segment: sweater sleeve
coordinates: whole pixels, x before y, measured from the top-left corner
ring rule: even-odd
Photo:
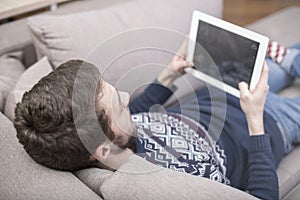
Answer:
[[[176,89],[176,86],[173,85],[173,86],[169,88],[164,86],[160,84],[156,81],[155,81],[149,85],[141,95],[140,95],[136,98],[129,104],[129,108],[132,115],[133,114],[143,112],[149,112],[150,108],[154,105],[163,105],[173,93]]]
[[[275,200],[279,199],[279,192],[278,179],[274,160],[273,155],[271,150],[270,139],[270,135],[264,134],[266,135],[254,136],[250,136],[249,159],[249,163],[248,169],[249,171],[248,188],[247,188],[251,195],[255,196],[261,199],[267,200],[270,199]]]

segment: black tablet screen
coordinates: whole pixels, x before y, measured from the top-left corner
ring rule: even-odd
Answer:
[[[198,31],[196,40],[197,42],[194,54],[194,63],[196,69],[209,75],[223,82],[236,88],[238,88],[238,82],[244,81],[249,84],[251,79],[251,76],[253,71],[259,45],[259,43],[229,31],[220,28],[202,21],[199,21]]]

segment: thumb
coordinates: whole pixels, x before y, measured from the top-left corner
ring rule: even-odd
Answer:
[[[182,60],[178,62],[178,66],[181,67],[189,67],[190,65],[190,63],[189,62],[185,60]]]
[[[248,84],[244,82],[240,82],[239,85],[238,84],[241,93],[241,97],[244,96],[248,96],[250,92],[248,88]]]

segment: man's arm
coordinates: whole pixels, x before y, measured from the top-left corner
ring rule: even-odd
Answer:
[[[171,63],[165,68],[161,72],[158,76],[155,82],[149,85],[142,94],[132,101],[129,106],[130,110],[132,114],[142,112],[149,112],[149,111],[153,105],[163,105],[176,89],[173,83],[176,79],[185,73],[184,69],[193,65],[185,60],[186,57],[187,41],[186,39],[177,53],[173,58]]]
[[[149,112],[152,106],[155,105],[163,105],[167,100],[173,93],[173,91],[156,81],[156,82],[150,84],[141,95],[140,95],[131,102],[130,101],[129,107],[131,114],[139,113],[144,112]]]
[[[265,134],[263,123],[263,114],[264,106],[268,91],[269,88],[268,83],[268,73],[269,71],[267,65],[265,64],[260,80],[256,87],[253,91],[248,91],[248,85],[243,82],[239,84],[239,86],[241,93],[241,97],[240,102],[242,109],[245,113],[248,125],[250,141],[249,151],[248,169],[249,175],[248,186],[247,188],[250,193],[251,194],[261,199],[279,199],[278,186],[278,181],[275,164],[271,148],[269,135]]]

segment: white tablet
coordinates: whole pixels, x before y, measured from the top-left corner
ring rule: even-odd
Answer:
[[[194,67],[186,69],[186,72],[189,73],[205,82],[225,91],[239,98],[240,94],[238,87],[238,83],[242,81],[247,82],[251,90],[253,90],[260,78],[261,73],[268,45],[269,39],[262,35],[225,21],[194,10],[192,19],[188,45],[187,56],[187,61],[194,63]]]

